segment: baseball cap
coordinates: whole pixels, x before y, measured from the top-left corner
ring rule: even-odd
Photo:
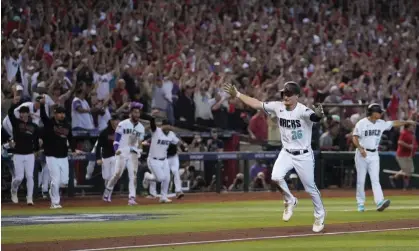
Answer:
[[[279,91],[281,92],[281,93],[287,96],[300,95],[300,88],[298,84],[296,82],[292,81],[287,81],[289,82],[286,82],[283,89]]]
[[[58,106],[54,108],[54,112],[55,114],[60,113],[65,113],[66,112],[65,108],[61,106]]]

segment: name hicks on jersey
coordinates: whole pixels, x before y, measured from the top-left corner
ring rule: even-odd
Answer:
[[[376,129],[374,130],[366,130],[364,136],[380,136],[381,134],[381,130]]]
[[[282,127],[291,128],[296,129],[294,128],[299,128],[301,127],[301,123],[300,120],[290,120],[282,118],[280,118],[279,121],[279,125]]]

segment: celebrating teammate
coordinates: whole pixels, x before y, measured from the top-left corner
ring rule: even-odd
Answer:
[[[105,189],[103,196],[104,201],[110,202],[113,189],[115,185],[122,175],[125,166],[127,167],[129,179],[129,196],[128,205],[136,205],[136,178],[141,150],[141,143],[144,138],[145,130],[143,125],[139,121],[143,104],[136,102],[132,102],[130,105],[130,118],[124,120],[119,123],[115,131],[115,136],[113,144],[116,157],[115,164],[115,170],[112,176],[109,180]]]
[[[43,143],[47,166],[50,174],[51,180],[50,188],[49,192],[51,201],[51,209],[58,209],[63,207],[60,204],[60,195],[59,191],[60,187],[67,186],[69,178],[68,145],[69,144],[72,152],[76,154],[80,153],[80,151],[76,150],[72,141],[71,125],[65,119],[65,108],[57,105],[54,109],[54,117],[50,119],[47,115],[45,105],[45,99],[41,99],[40,116],[44,125],[44,139]]]
[[[383,192],[379,180],[380,161],[378,153],[378,148],[383,132],[389,130],[393,127],[398,127],[410,124],[415,125],[416,121],[385,121],[381,119],[383,111],[379,104],[374,103],[368,106],[367,117],[360,120],[355,126],[353,133],[353,142],[356,148],[355,159],[357,174],[356,198],[358,206],[358,211],[362,212],[365,211],[365,182],[367,171],[370,177],[375,203],[377,207],[377,211],[382,211],[390,205],[390,200],[384,199]]]
[[[152,133],[152,135],[149,153],[147,161],[148,166],[152,173],[153,174],[146,172],[143,181],[143,186],[146,190],[148,187],[150,182],[161,182],[161,192],[160,203],[169,203],[172,201],[167,198],[169,184],[170,182],[170,170],[167,158],[167,152],[170,144],[178,144],[180,141],[176,136],[171,130],[171,127],[168,121],[163,121],[161,128],[157,127],[153,117],[150,121],[150,126]]]
[[[283,213],[283,221],[289,221],[298,202],[298,200],[292,195],[284,178],[291,169],[295,169],[307,193],[311,195],[314,206],[314,212],[315,220],[312,230],[315,232],[321,232],[324,228],[325,210],[322,202],[320,193],[315,183],[314,176],[314,159],[313,152],[311,148],[311,139],[313,122],[319,122],[324,115],[321,105],[312,110],[297,101],[300,93],[300,89],[299,84],[292,82],[286,82],[283,90],[281,90],[283,97],[283,102],[278,101],[270,102],[263,102],[240,93],[232,84],[225,84],[224,89],[230,95],[239,99],[248,106],[259,110],[263,109],[267,113],[277,115],[281,139],[283,147],[274,165],[272,173],[272,180],[278,183],[284,193],[284,199],[285,209]]]
[[[170,170],[173,175],[173,180],[174,182],[176,195],[177,199],[181,199],[184,195],[181,188],[181,182],[179,170],[179,157],[177,153],[178,149],[177,145],[173,144],[170,144],[167,150],[167,157],[168,165]],[[157,193],[156,188],[156,182],[154,181],[150,181],[150,196],[155,197]]]
[[[18,111],[19,113],[19,118],[15,117],[14,111],[18,104],[20,97],[16,97],[13,101],[14,105],[9,110],[9,116],[13,131],[14,147],[14,153],[13,157],[14,169],[12,177],[11,192],[11,196],[13,203],[18,203],[18,197],[17,195],[18,189],[25,175],[26,176],[27,196],[27,205],[33,205],[33,194],[34,182],[33,178],[35,159],[35,154],[33,154],[39,150],[39,143],[38,126],[30,121],[29,120],[29,115],[30,109],[26,106],[21,106]]]
[[[108,182],[111,178],[114,173],[115,165],[115,153],[113,145],[115,134],[115,130],[120,122],[119,117],[115,114],[113,114],[110,121],[108,121],[108,127],[100,133],[97,143],[96,152],[96,163],[102,166],[102,176],[104,180],[106,186]],[[107,201],[110,201],[110,195]]]

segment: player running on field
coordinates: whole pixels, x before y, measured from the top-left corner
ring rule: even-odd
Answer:
[[[120,121],[118,115],[113,114],[108,122],[108,127],[101,132],[98,139],[97,143],[96,152],[96,163],[102,166],[102,176],[105,183],[105,187],[107,186],[108,182],[111,178],[114,173],[115,167],[115,153],[113,145],[115,135],[115,131]],[[109,195],[108,201],[110,201],[110,197]]]
[[[167,154],[168,149],[170,144],[174,144],[176,145],[181,142],[171,130],[172,129],[168,121],[166,120],[162,122],[161,128],[157,127],[153,117],[150,121],[150,126],[152,133],[150,148],[148,157],[147,162],[148,166],[152,173],[152,174],[146,172],[144,176],[143,182],[143,186],[146,190],[149,186],[149,182],[156,181],[161,183],[161,192],[160,203],[168,203],[172,202],[167,197],[170,180],[170,168],[168,163]]]
[[[49,193],[51,200],[51,209],[58,209],[63,207],[60,204],[60,196],[59,189],[68,185],[69,175],[68,150],[68,146],[69,144],[73,153],[78,154],[82,152],[75,149],[72,139],[71,125],[65,120],[65,108],[57,105],[54,109],[54,116],[50,119],[46,112],[45,101],[44,97],[41,101],[40,116],[44,125],[44,139],[43,143],[47,166],[49,170],[51,181]]]
[[[19,113],[19,118],[15,117],[14,111],[18,104],[19,97],[14,97],[13,104],[9,110],[8,114],[13,131],[14,148],[13,151],[14,152],[13,159],[14,167],[11,186],[11,198],[13,203],[18,203],[18,189],[25,175],[26,178],[27,194],[27,205],[33,205],[33,197],[34,181],[33,177],[35,160],[35,154],[33,154],[39,150],[39,130],[37,125],[29,120],[30,110],[28,106],[21,106],[18,111]]]
[[[129,196],[128,205],[136,205],[136,189],[137,173],[139,162],[138,160],[141,154],[141,144],[144,138],[145,130],[143,125],[139,121],[143,105],[141,103],[133,102],[130,105],[130,118],[122,121],[118,125],[115,131],[115,139],[113,144],[116,157],[115,166],[115,170],[112,176],[108,182],[103,195],[103,200],[109,202],[110,202],[113,189],[115,185],[122,175],[125,166],[127,167],[129,182]]]
[[[355,159],[355,163],[357,174],[356,198],[358,206],[358,211],[362,212],[365,211],[365,184],[366,174],[369,173],[375,202],[378,211],[382,211],[390,205],[390,200],[384,199],[383,192],[379,181],[380,161],[378,152],[378,148],[383,132],[389,130],[393,127],[399,127],[410,124],[415,125],[416,121],[385,121],[381,119],[383,111],[379,104],[374,104],[368,105],[368,110],[367,117],[360,120],[355,126],[353,133],[353,142],[356,148]]]
[[[320,193],[315,183],[314,176],[314,156],[311,147],[312,126],[314,122],[319,122],[324,115],[321,104],[313,111],[297,101],[300,94],[300,89],[299,84],[292,82],[286,82],[284,88],[281,92],[283,96],[283,101],[263,102],[240,93],[232,84],[225,84],[224,89],[230,95],[239,99],[248,106],[259,110],[263,109],[266,113],[276,115],[283,147],[274,165],[272,173],[272,180],[278,183],[284,194],[284,199],[285,209],[283,213],[283,221],[289,221],[298,202],[297,198],[292,195],[284,178],[290,170],[295,169],[307,193],[311,195],[314,207],[314,212],[315,220],[312,230],[317,233],[324,229],[325,212]]]

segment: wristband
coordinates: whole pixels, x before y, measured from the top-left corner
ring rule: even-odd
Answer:
[[[237,91],[236,98],[238,98],[242,95],[240,94],[242,93],[238,92]]]

